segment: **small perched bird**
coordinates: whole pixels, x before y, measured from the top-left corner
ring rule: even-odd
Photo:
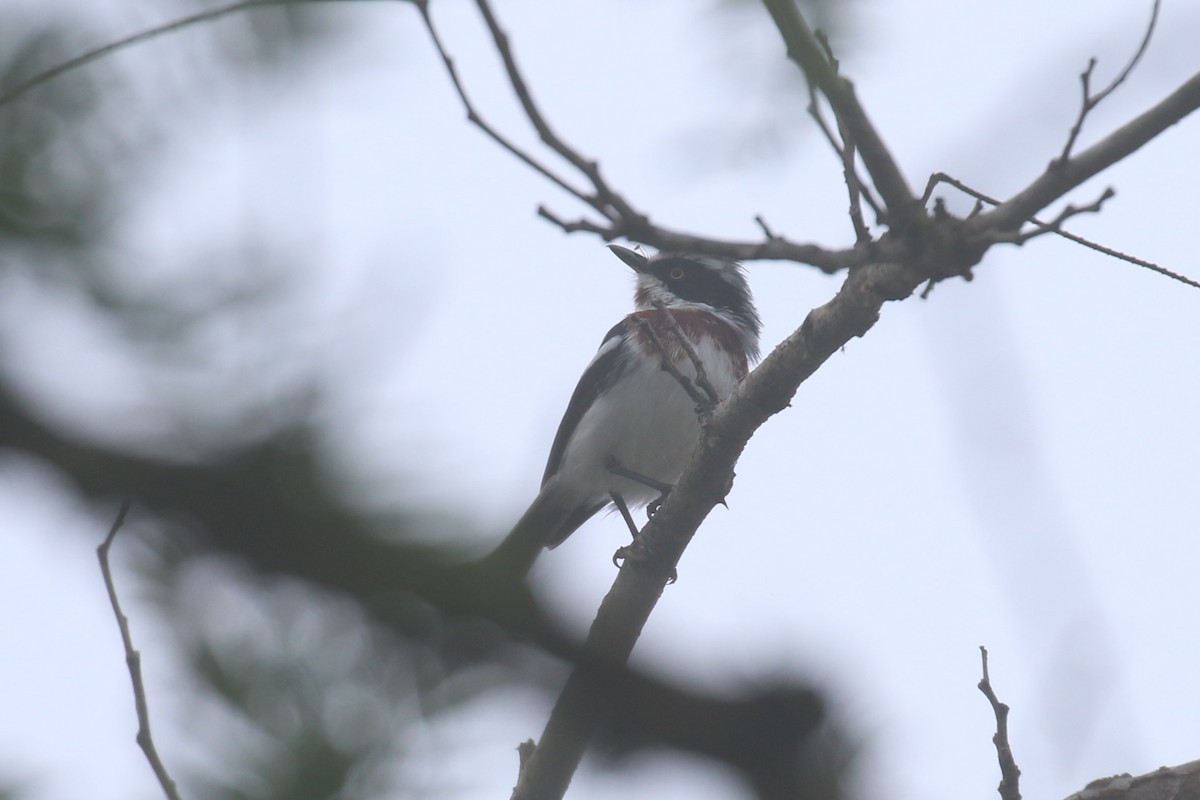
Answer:
[[[700,429],[696,403],[677,377],[663,369],[667,358],[679,374],[696,383],[696,366],[679,339],[681,332],[702,364],[708,383],[721,400],[730,394],[758,357],[760,322],[740,264],[705,256],[669,252],[648,257],[614,244],[609,248],[636,273],[635,310],[610,330],[575,388],[551,448],[539,494],[505,540],[486,559],[524,575],[543,548],[554,548],[600,510],[614,503],[629,520],[629,506],[643,506],[662,497],[679,477],[697,443]]]

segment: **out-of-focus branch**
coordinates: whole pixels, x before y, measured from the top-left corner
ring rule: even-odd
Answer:
[[[492,667],[503,673],[509,663],[528,664],[531,650],[583,666],[613,702],[606,708],[609,733],[603,743],[624,752],[659,743],[691,750],[731,765],[757,786],[811,780],[811,771],[796,761],[797,750],[782,746],[767,753],[746,753],[742,730],[773,731],[771,742],[807,742],[817,729],[829,725],[818,696],[810,688],[796,685],[755,687],[734,698],[721,698],[683,689],[639,670],[590,662],[578,640],[557,628],[524,583],[480,570],[455,548],[415,544],[397,538],[397,530],[418,528],[425,519],[390,516],[383,521],[357,515],[341,505],[323,481],[300,432],[286,433],[211,462],[190,462],[124,453],[103,445],[77,440],[42,423],[0,383],[0,452],[26,454],[57,469],[84,497],[103,502],[130,496],[145,518],[181,523],[193,535],[186,540],[189,553],[217,552],[265,575],[297,578],[351,600],[413,647],[425,647],[451,664]],[[559,686],[555,671],[521,668],[506,678],[548,691]],[[699,708],[712,719],[711,734],[700,741],[691,729]],[[795,699],[796,709],[785,717],[770,698],[780,693]],[[645,719],[653,708],[653,725]]]
[[[1141,800],[1146,797],[1155,800],[1192,800],[1200,795],[1200,760],[1172,767],[1162,767],[1153,772],[1138,776],[1125,774],[1094,781],[1082,790],[1069,796],[1064,800]]]
[[[41,85],[56,78],[65,73],[84,66],[121,50],[194,25],[208,22],[237,13],[261,7],[323,2],[344,2],[348,0],[240,0],[233,3],[209,9],[142,30],[92,49],[43,71],[24,80],[0,94],[0,108],[8,104]]]
[[[130,507],[130,501],[126,500],[122,504],[105,540],[98,546],[97,551],[101,571],[113,612],[119,627],[133,690],[138,728],[136,740],[146,757],[168,800],[181,800],[175,783],[158,752],[151,731],[147,698],[141,671],[141,654],[134,646],[127,619],[121,608],[110,566],[109,553],[112,543],[123,524]]]

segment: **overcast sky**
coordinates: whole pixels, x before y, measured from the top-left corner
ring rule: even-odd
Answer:
[[[927,300],[888,304],[878,326],[831,359],[748,445],[727,509],[717,508],[696,537],[635,651],[636,662],[708,687],[775,672],[809,677],[831,688],[865,747],[866,790],[898,800],[990,797],[998,780],[991,710],[978,690],[980,644],[989,646],[994,688],[1012,708],[1011,737],[1027,797],[1060,798],[1098,777],[1200,758],[1198,529],[1200,292],[1048,236],[1020,248],[993,248],[972,280],[941,283]],[[153,265],[249,226],[269,230],[310,259],[292,310],[306,323],[287,340],[323,366],[331,440],[353,477],[379,489],[375,501],[472,499],[462,511],[497,541],[533,497],[561,410],[604,332],[630,308],[631,274],[594,237],[563,235],[534,214],[542,202],[569,219],[584,211],[469,127],[411,6],[360,3],[329,10],[351,28],[345,44],[290,79],[216,91],[180,114],[178,145],[154,169],[156,192],[126,225],[131,280],[156,281]],[[563,136],[600,161],[613,185],[657,221],[705,235],[754,238],[758,213],[788,238],[838,247],[853,242],[839,165],[804,117],[805,96],[788,94],[779,38],[754,3],[734,11],[678,1],[647,3],[505,3],[498,9],[541,105]],[[992,195],[1006,196],[1032,179],[1060,149],[1079,105],[1079,73],[1093,55],[1105,83],[1135,50],[1150,10],[1145,2],[865,0],[855,3],[837,54],[913,186],[940,169]],[[33,800],[151,798],[157,789],[137,747],[127,676],[91,549],[108,523],[78,506],[52,475],[25,466],[0,473],[3,635],[0,774],[26,779]],[[1101,215],[1072,220],[1071,230],[1199,278],[1194,252],[1198,121],[1189,119],[1071,196],[1085,204],[1111,184],[1118,192]],[[415,783],[449,798],[503,797],[515,776],[515,743],[540,734],[547,710],[513,694],[443,720],[411,749],[428,757]],[[26,372],[25,379],[47,393],[82,373],[95,388],[87,402],[109,411],[146,405],[94,328],[32,295],[0,305],[31,354],[61,352],[72,368]],[[1084,146],[1163,97],[1197,70],[1195,5],[1168,1],[1144,64],[1087,122]],[[534,574],[566,619],[583,631],[614,575],[609,556],[627,535],[619,518],[597,518],[540,562]],[[742,798],[738,785],[716,771],[664,758],[614,775],[583,767],[572,797]],[[532,144],[471,6],[434,4],[443,34],[484,114]],[[840,281],[798,264],[749,264],[769,350],[837,289]],[[170,696],[177,676],[152,615],[130,598],[164,759],[187,749],[187,718]],[[143,66],[182,41],[171,37],[122,56]],[[971,205],[945,190],[954,211]],[[154,20],[130,12],[130,29]]]

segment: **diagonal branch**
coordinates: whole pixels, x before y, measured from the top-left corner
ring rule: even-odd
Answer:
[[[666,345],[656,331],[650,321],[642,317],[633,317],[633,322],[650,340],[652,345],[660,358],[660,368],[672,376],[684,390],[695,404],[697,413],[703,416],[713,405],[705,393],[700,390],[695,383],[680,371],[676,366]]]
[[[718,405],[678,483],[638,537],[648,558],[627,561],[601,604],[584,646],[596,664],[624,664],[693,534],[711,510],[725,496],[735,464],[751,434],[771,416],[786,408],[799,386],[848,341],[872,328],[885,301],[909,296],[921,280],[919,273],[897,264],[872,264],[851,272],[834,299],[810,312],[801,327],[785,340],[742,383],[732,396]],[[574,669],[532,754],[527,758],[512,800],[552,800],[563,796],[608,702],[587,667]]]
[[[121,609],[109,562],[109,551],[116,536],[123,525],[131,504],[127,498],[121,505],[115,520],[103,542],[96,548],[103,578],[112,609],[119,627],[133,689],[138,727],[136,738],[159,782],[165,796],[170,800],[181,800],[176,785],[158,753],[151,731],[146,693],[141,671],[141,655],[134,647],[127,619]]]
[[[1146,800],[1151,797],[1157,800],[1192,800],[1200,795],[1200,759],[1172,767],[1161,767],[1150,773],[1137,776],[1123,774],[1090,782],[1086,788],[1069,796],[1066,800]]]
[[[1056,217],[1048,222],[1043,222],[1036,219],[1031,220],[1034,226],[1032,230],[1003,232],[997,232],[997,241],[1021,245],[1035,238],[1052,233],[1061,233],[1063,224],[1070,219],[1081,214],[1098,213],[1102,210],[1103,204],[1115,195],[1115,191],[1110,187],[1105,189],[1097,199],[1083,206],[1077,206],[1069,202]]]
[[[1155,263],[1112,248],[1065,230],[1060,227],[1049,232],[1103,254],[1135,265],[1154,272],[1194,288],[1200,288],[1200,282]],[[932,195],[933,188],[940,183],[946,183],[976,199],[978,209],[983,202],[997,207],[1001,201],[977,190],[945,173],[938,172],[931,176],[926,193],[926,199]],[[1028,221],[1037,226],[1048,228],[1049,224],[1032,216]]]
[[[771,416],[787,407],[799,387],[837,350],[875,325],[884,302],[907,298],[924,281],[968,270],[1007,231],[1018,230],[1025,220],[1085,179],[1130,153],[1190,111],[1199,100],[1192,92],[1200,93],[1198,77],[1160,104],[1079,156],[1060,174],[1040,176],[1030,187],[996,209],[961,221],[946,214],[933,217],[922,228],[927,237],[914,243],[891,232],[870,247],[858,246],[854,252],[871,254],[876,258],[851,271],[834,299],[810,312],[800,327],[782,343],[716,409],[679,481],[639,537],[647,558],[625,563],[599,610],[584,646],[593,663],[624,664],[693,535],[714,505],[725,496],[734,467],[749,438]],[[552,800],[563,795],[601,718],[607,700],[586,667],[575,668],[556,704],[540,740],[526,761],[513,800]]]
[[[0,95],[0,107],[4,106],[37,87],[58,77],[63,74],[91,63],[120,50],[199,23],[210,21],[238,12],[261,6],[280,5],[297,2],[309,2],[313,0],[242,0],[237,2],[207,10],[152,27],[92,49],[30,77]]]
[[[486,24],[504,64],[511,85],[527,117],[544,143],[588,178],[596,190],[596,196],[586,201],[611,220],[637,220],[648,221],[621,196],[612,190],[603,177],[597,161],[586,159],[563,141],[548,123],[535,102],[525,80],[516,63],[507,34],[498,23],[488,0],[476,0],[476,4]]]
[[[786,45],[788,57],[798,64],[809,81],[816,85],[828,99],[839,121],[856,144],[865,166],[886,205],[892,225],[911,222],[922,214],[920,207],[894,159],[857,99],[852,83],[837,72],[825,51],[801,14],[794,0],[763,0]]]
[[[695,404],[697,414],[704,423],[719,400],[719,396],[709,380],[701,360],[680,326],[665,304],[655,303],[656,308],[664,313],[671,328],[672,334],[692,363],[696,372],[695,381],[688,377],[677,367],[666,344],[655,329],[652,321],[640,316],[632,316],[632,321],[645,334],[660,357],[661,369],[671,375],[684,390]]]
[[[433,43],[446,69],[451,82],[467,113],[468,121],[480,128],[486,135],[523,163],[568,193],[591,206],[594,201],[581,190],[575,187],[502,134],[477,112],[460,79],[453,60],[444,46],[431,18],[428,0],[414,0],[414,4],[417,8]]]
[[[715,388],[709,379],[703,362],[686,334],[669,308],[660,301],[655,301],[654,306],[664,313],[675,337],[692,364],[696,374],[695,383],[704,394],[698,404],[706,414],[719,403],[720,398]]]

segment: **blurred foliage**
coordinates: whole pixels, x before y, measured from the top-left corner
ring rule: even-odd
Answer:
[[[190,441],[135,442],[46,419],[43,399],[17,376],[24,353],[13,326],[0,325],[0,421],[4,470],[35,460],[56,467],[81,497],[103,504],[132,497],[136,530],[149,545],[142,575],[202,690],[196,708],[220,707],[218,715],[197,714],[193,740],[212,755],[210,769],[180,776],[192,798],[363,798],[392,796],[406,730],[485,694],[515,686],[553,696],[567,667],[581,658],[578,642],[558,629],[525,584],[479,570],[455,546],[419,544],[437,538],[452,543],[458,522],[442,510],[413,507],[368,515],[346,498],[344,483],[329,475],[305,382],[316,382],[302,364],[294,368],[290,394],[268,388],[254,410],[236,400],[241,385],[168,396],[167,409],[187,422],[208,405],[226,410],[221,425],[201,424]],[[188,33],[189,46],[170,51],[172,62],[150,72],[108,59],[59,77],[0,109],[0,283],[18,273],[48,295],[84,299],[125,338],[119,344],[159,369],[204,368],[225,356],[200,335],[208,326],[231,325],[238,358],[267,336],[289,336],[298,322],[276,319],[286,282],[278,265],[297,267],[297,255],[268,235],[214,242],[208,252],[176,254],[184,265],[216,263],[239,280],[224,286],[206,269],[181,269],[182,278],[147,292],[120,263],[116,232],[134,200],[157,190],[148,164],[176,132],[168,123],[186,103],[203,103],[202,87],[219,84],[233,92],[252,77],[290,88],[295,65],[337,44],[344,28],[324,11],[294,7],[254,11]],[[794,680],[774,680],[713,695],[686,690],[663,678],[627,670],[597,671],[600,689],[614,698],[601,748],[616,765],[633,753],[668,746],[725,763],[763,798],[840,797],[848,748],[835,736],[819,694]],[[55,19],[46,13],[0,30],[0,87],[11,86],[96,42],[130,32],[83,13]],[[272,359],[265,349],[244,383],[266,382]]]
[[[291,580],[258,581],[214,560],[163,559],[145,574],[160,585],[160,606],[197,678],[209,688],[206,702],[218,702],[227,715],[200,730],[224,768],[221,773],[198,773],[184,778],[196,796],[231,800],[277,798],[320,800],[395,796],[387,774],[403,755],[396,750],[407,729],[422,722],[415,676],[419,675],[418,651],[371,621],[355,603]]]
[[[809,95],[805,76],[787,57],[781,38],[760,0],[716,0],[703,20],[720,81],[716,85],[725,91],[725,102],[713,108],[706,118],[692,127],[667,149],[672,155],[680,146],[687,155],[688,172],[771,167],[800,146],[826,146],[808,119]],[[827,38],[837,58],[851,57],[860,44],[854,23],[860,0],[798,0],[798,5],[811,25]]]
[[[96,148],[98,139],[93,123],[102,110],[102,102],[90,75],[78,72],[43,86],[36,101],[11,103],[0,109],[0,246],[6,248],[57,248],[78,255],[97,240],[102,200],[115,189],[103,182],[104,171],[82,168],[89,161],[87,148]],[[16,26],[6,26],[0,34],[0,91],[5,91],[69,56],[72,37],[63,26],[48,24],[25,31]]]

